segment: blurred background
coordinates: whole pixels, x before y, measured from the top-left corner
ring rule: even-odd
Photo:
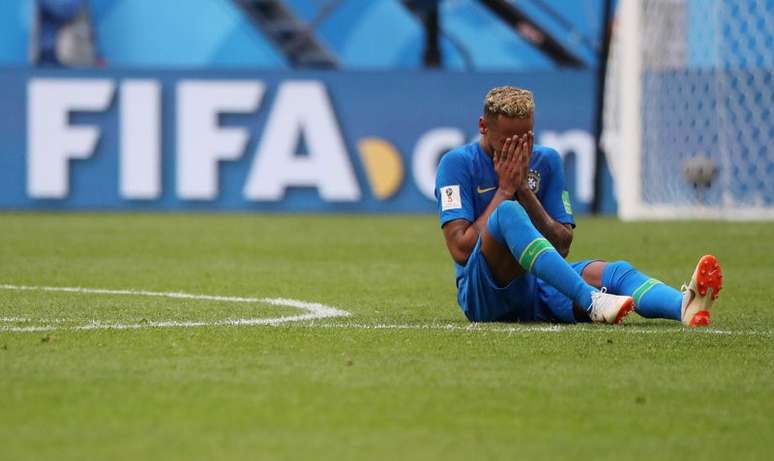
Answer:
[[[477,120],[488,88],[514,84],[535,92],[537,142],[555,148],[561,155],[575,212],[617,214],[625,218],[737,217],[770,219],[774,202],[774,160],[772,152],[772,40],[774,0],[186,0],[1,0],[0,13],[0,209],[175,210],[240,210],[304,212],[432,213],[435,169],[445,151],[477,138]]]

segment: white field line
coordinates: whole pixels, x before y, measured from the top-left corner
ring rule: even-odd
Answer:
[[[386,330],[424,330],[462,332],[501,333],[513,334],[532,333],[569,333],[573,332],[596,333],[655,334],[673,334],[678,333],[741,336],[773,336],[774,332],[762,330],[749,330],[745,331],[723,330],[708,328],[688,328],[678,327],[653,329],[634,327],[619,326],[607,328],[603,326],[541,324],[531,325],[526,324],[510,326],[500,326],[503,324],[492,324],[472,323],[467,325],[453,324],[387,324],[347,323],[319,323],[315,322],[295,325],[302,328]]]
[[[509,334],[548,333],[570,333],[575,332],[613,334],[619,333],[640,335],[663,334],[683,334],[737,336],[773,336],[774,332],[750,330],[746,331],[721,330],[709,328],[689,329],[679,327],[664,329],[628,328],[624,326],[613,328],[554,325],[529,325],[506,327],[490,325],[483,327],[473,323],[468,326],[453,324],[378,324],[356,323],[315,323],[295,324],[294,328],[355,330],[413,330]],[[0,327],[0,332],[45,332],[59,329],[70,330],[93,330],[114,329],[118,330],[160,328],[188,328],[214,326],[279,326],[287,322],[310,320],[309,314],[282,318],[283,322],[275,321],[278,319],[233,319],[218,321],[186,322],[170,321],[138,323],[134,324],[93,322],[85,325],[62,328],[52,325],[21,327]]]
[[[552,324],[503,326],[499,324],[472,323],[468,324],[375,324],[350,322],[342,323],[318,323],[322,319],[351,316],[348,312],[318,303],[313,303],[284,298],[260,298],[206,295],[177,292],[158,292],[139,290],[118,290],[65,287],[31,286],[0,284],[0,289],[23,291],[65,292],[72,293],[139,296],[245,303],[252,303],[297,308],[308,312],[304,314],[275,318],[261,318],[229,319],[209,321],[151,321],[139,323],[128,323],[93,321],[87,324],[69,327],[63,327],[56,325],[14,326],[0,326],[0,332],[43,332],[61,329],[69,330],[134,329],[161,328],[187,328],[217,326],[277,326],[291,322],[307,322],[295,325],[302,328],[369,330],[425,330],[458,332],[505,333],[509,334],[581,332],[598,333],[656,334],[673,334],[678,333],[741,336],[773,336],[774,332],[762,330],[733,331],[709,328],[689,329],[680,327],[652,329],[622,325],[614,328],[608,328],[589,325],[558,325]],[[0,317],[0,323],[29,323],[37,320],[20,317]],[[41,322],[62,323],[65,319],[40,319]]]
[[[745,331],[721,330],[708,328],[692,329],[680,328],[656,329],[617,327],[613,328],[554,325],[527,325],[502,327],[489,324],[482,326],[478,324],[472,324],[465,326],[457,324],[378,324],[356,323],[314,323],[296,323],[293,328],[358,330],[414,330],[505,334],[509,335],[535,333],[570,333],[574,332],[615,334],[619,333],[640,335],[645,334],[684,334],[738,336],[773,336],[774,332],[749,330]],[[93,322],[89,324],[65,328],[49,325],[22,327],[0,327],[0,332],[46,332],[60,329],[69,330],[90,330],[113,329],[121,330],[155,328],[187,328],[213,326],[265,326],[276,327],[290,321],[309,320],[307,315],[286,317],[287,322],[277,322],[272,319],[240,319],[206,322],[150,322],[135,324]]]
[[[266,305],[297,308],[307,313],[298,315],[270,318],[229,319],[210,321],[154,321],[138,323],[104,322],[94,321],[88,324],[63,329],[88,330],[107,329],[175,328],[185,328],[211,326],[238,326],[277,325],[283,323],[316,320],[335,317],[349,317],[349,313],[339,309],[319,303],[314,303],[285,298],[266,298],[219,296],[186,293],[180,292],[157,292],[141,290],[121,290],[99,289],[76,287],[58,287],[0,284],[0,289],[20,291],[59,292],[82,294],[139,296],[226,302],[262,304]],[[42,325],[40,326],[0,326],[0,332],[32,332],[49,331],[61,328],[54,325]],[[0,318],[0,322],[29,322],[33,319],[18,317]],[[46,322],[61,323],[62,319],[42,320]]]
[[[24,317],[0,317],[0,322],[15,323],[27,323],[40,321],[45,320],[46,322],[59,323],[67,322],[67,319],[39,319]]]

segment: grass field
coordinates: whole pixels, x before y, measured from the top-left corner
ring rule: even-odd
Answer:
[[[725,270],[725,284],[709,330],[687,331],[674,322],[646,320],[633,315],[619,327],[498,324],[469,326],[456,305],[452,266],[434,217],[191,215],[84,215],[0,213],[0,455],[0,459],[568,459],[768,459],[774,449],[774,307],[774,224],[672,223],[623,224],[611,219],[580,219],[570,260],[588,257],[629,260],[648,273],[676,286],[687,280],[698,257],[708,251],[717,255]],[[264,303],[263,298],[288,298],[335,307],[352,315],[290,322],[276,319],[305,314],[303,308]],[[22,285],[218,295],[225,298],[203,299],[121,293],[21,290]],[[241,318],[266,325],[235,326]]]

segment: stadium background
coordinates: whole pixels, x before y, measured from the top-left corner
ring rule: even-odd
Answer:
[[[612,0],[511,2],[505,1],[241,1],[192,0],[182,6],[172,2],[106,0],[42,2],[85,6],[96,58],[93,65],[68,70],[30,64],[41,42],[34,0],[3,2],[0,6],[0,82],[2,151],[0,157],[1,209],[215,209],[279,211],[433,212],[432,185],[436,162],[446,150],[476,137],[482,94],[495,85],[509,84],[533,88],[537,100],[536,141],[557,149],[563,157],[574,211],[616,213],[616,195],[608,164],[609,155],[626,156],[631,149],[625,141],[607,156],[597,146],[600,135],[606,36],[617,2]],[[761,8],[770,14],[772,2],[745,2],[745,8],[729,8],[709,22],[704,12],[724,2],[689,0],[684,10],[683,72],[743,67],[742,81],[758,68],[770,79],[765,52],[739,62],[744,40],[730,40],[722,47],[706,37],[725,37],[735,31],[737,16]],[[673,189],[692,194],[672,162],[658,161],[646,171],[646,193],[669,203]],[[736,192],[757,202],[771,203],[766,178],[773,173],[770,161],[752,158],[756,184],[723,181]],[[243,102],[231,107],[199,104],[204,94],[181,95],[181,88],[199,80],[210,81],[209,92],[230,91]],[[67,127],[96,126],[95,138],[64,149]],[[684,136],[700,138],[696,144],[664,148],[686,150],[678,155],[713,155],[715,147],[689,130]],[[222,137],[199,149],[206,141],[198,122],[212,135],[222,128],[241,138],[232,146]],[[723,193],[717,186],[706,197],[712,204],[719,204]],[[749,88],[740,97],[766,98],[759,88]],[[660,105],[682,95],[656,94]],[[88,101],[98,86],[107,85],[98,100]],[[656,178],[668,178],[669,186],[659,191]],[[700,82],[711,87],[715,77],[705,74]],[[69,95],[63,100],[53,100],[47,92]],[[201,117],[183,118],[182,107]],[[701,122],[700,106],[689,121]],[[311,107],[293,109],[306,97]],[[716,96],[708,89],[707,104]],[[259,186],[272,176],[274,184]],[[753,150],[767,143],[758,139]],[[238,88],[245,81],[254,88]],[[76,81],[86,86],[66,86]]]
[[[81,49],[89,64],[68,68],[41,59],[35,0],[0,0],[0,459],[695,459],[768,459],[774,448],[774,364],[773,330],[774,226],[770,223],[687,220],[626,222],[614,217],[629,182],[612,180],[606,164],[616,156],[597,152],[604,27],[604,0],[444,0],[438,3],[440,58],[427,44],[435,1],[361,0],[88,0],[91,33],[97,46]],[[624,259],[675,288],[688,280],[698,257],[711,251],[722,263],[726,280],[709,329],[687,329],[679,323],[630,315],[622,325],[469,324],[456,304],[453,268],[428,194],[437,158],[451,146],[474,138],[484,92],[501,84],[523,85],[536,90],[538,140],[562,152],[574,208],[580,213],[569,259]],[[651,5],[650,30],[639,39],[656,42],[655,71],[679,63],[685,69],[648,79],[646,108],[657,115],[633,118],[658,128],[644,131],[643,175],[632,176],[648,190],[640,196],[696,205],[694,188],[683,177],[681,162],[717,140],[717,102],[730,102],[728,139],[745,141],[745,149],[729,150],[750,203],[771,210],[774,163],[771,159],[772,0],[624,0],[610,3]],[[728,94],[716,93],[708,78],[731,75]],[[549,34],[557,40],[543,49],[530,43]],[[716,180],[708,201],[723,196]],[[673,144],[661,145],[665,125]],[[76,4],[69,0],[44,0],[51,5]],[[604,216],[586,216],[595,205]],[[685,218],[680,208],[668,217]]]
[[[422,60],[426,41],[421,16],[399,1],[333,2],[298,0],[284,3],[298,24],[311,24],[313,36],[334,58],[335,70],[315,70],[330,64],[297,64],[272,41],[271,25],[256,22],[238,1],[191,0],[182,7],[175,2],[98,0],[88,2],[102,68],[66,70],[30,66],[32,1],[1,2],[0,91],[1,100],[0,208],[8,209],[222,209],[299,211],[433,212],[432,188],[435,166],[443,152],[477,136],[477,121],[484,93],[494,85],[513,84],[534,89],[538,105],[536,124],[538,141],[557,149],[564,157],[573,206],[578,213],[588,212],[594,195],[598,52],[604,2],[524,2],[523,9],[548,34],[555,34],[565,50],[578,58],[572,66],[562,65],[535,48],[484,4],[471,1],[441,1],[439,14],[442,63],[438,69],[426,70]],[[229,88],[232,83],[250,81],[262,86],[262,96],[247,92],[248,106],[237,109],[218,108],[220,126],[241,128],[244,140],[228,152],[232,161],[214,162],[196,175],[218,178],[215,185],[191,185],[208,191],[187,193],[178,170],[181,156],[202,154],[181,152],[181,145],[199,144],[198,131],[181,123],[180,85],[202,79]],[[244,191],[249,173],[256,165],[258,145],[269,136],[266,119],[294,100],[292,87],[284,103],[278,99],[283,85],[308,82],[323,107],[299,121],[305,126],[276,133],[293,151],[271,164],[280,170],[262,173],[279,177],[275,192],[248,196]],[[57,133],[29,128],[33,121],[62,110],[71,110],[70,124],[97,127],[100,142],[84,146],[76,161],[72,152],[42,152],[39,163],[29,159],[33,138],[56,144]],[[67,84],[77,81],[110,87],[96,108],[78,111],[77,95],[63,108],[44,96],[35,107],[31,104],[34,82]],[[133,83],[150,84],[150,93],[122,125],[121,111],[131,103],[122,99],[122,88]],[[600,211],[615,212],[611,181],[604,159],[601,163]],[[306,153],[322,156],[316,177],[307,177],[288,161]],[[145,188],[136,194],[121,181],[133,164]],[[345,183],[342,194],[319,194],[317,188],[325,181]],[[95,86],[82,88],[52,89],[53,93],[93,93]],[[327,135],[342,140],[332,162]],[[35,177],[44,183],[54,177],[65,184],[38,187]],[[122,136],[135,138],[134,146],[121,151]],[[217,142],[206,156],[222,155]],[[334,5],[320,20],[321,9]],[[328,132],[309,137],[318,128]],[[33,163],[45,171],[31,172]]]

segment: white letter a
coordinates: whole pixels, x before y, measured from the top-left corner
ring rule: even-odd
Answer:
[[[280,85],[276,99],[244,189],[246,199],[272,201],[281,200],[288,186],[317,187],[322,199],[332,201],[357,201],[360,197],[360,190],[330,103],[323,85],[316,81],[290,81]],[[309,155],[301,156],[294,151],[302,134],[306,141]]]

